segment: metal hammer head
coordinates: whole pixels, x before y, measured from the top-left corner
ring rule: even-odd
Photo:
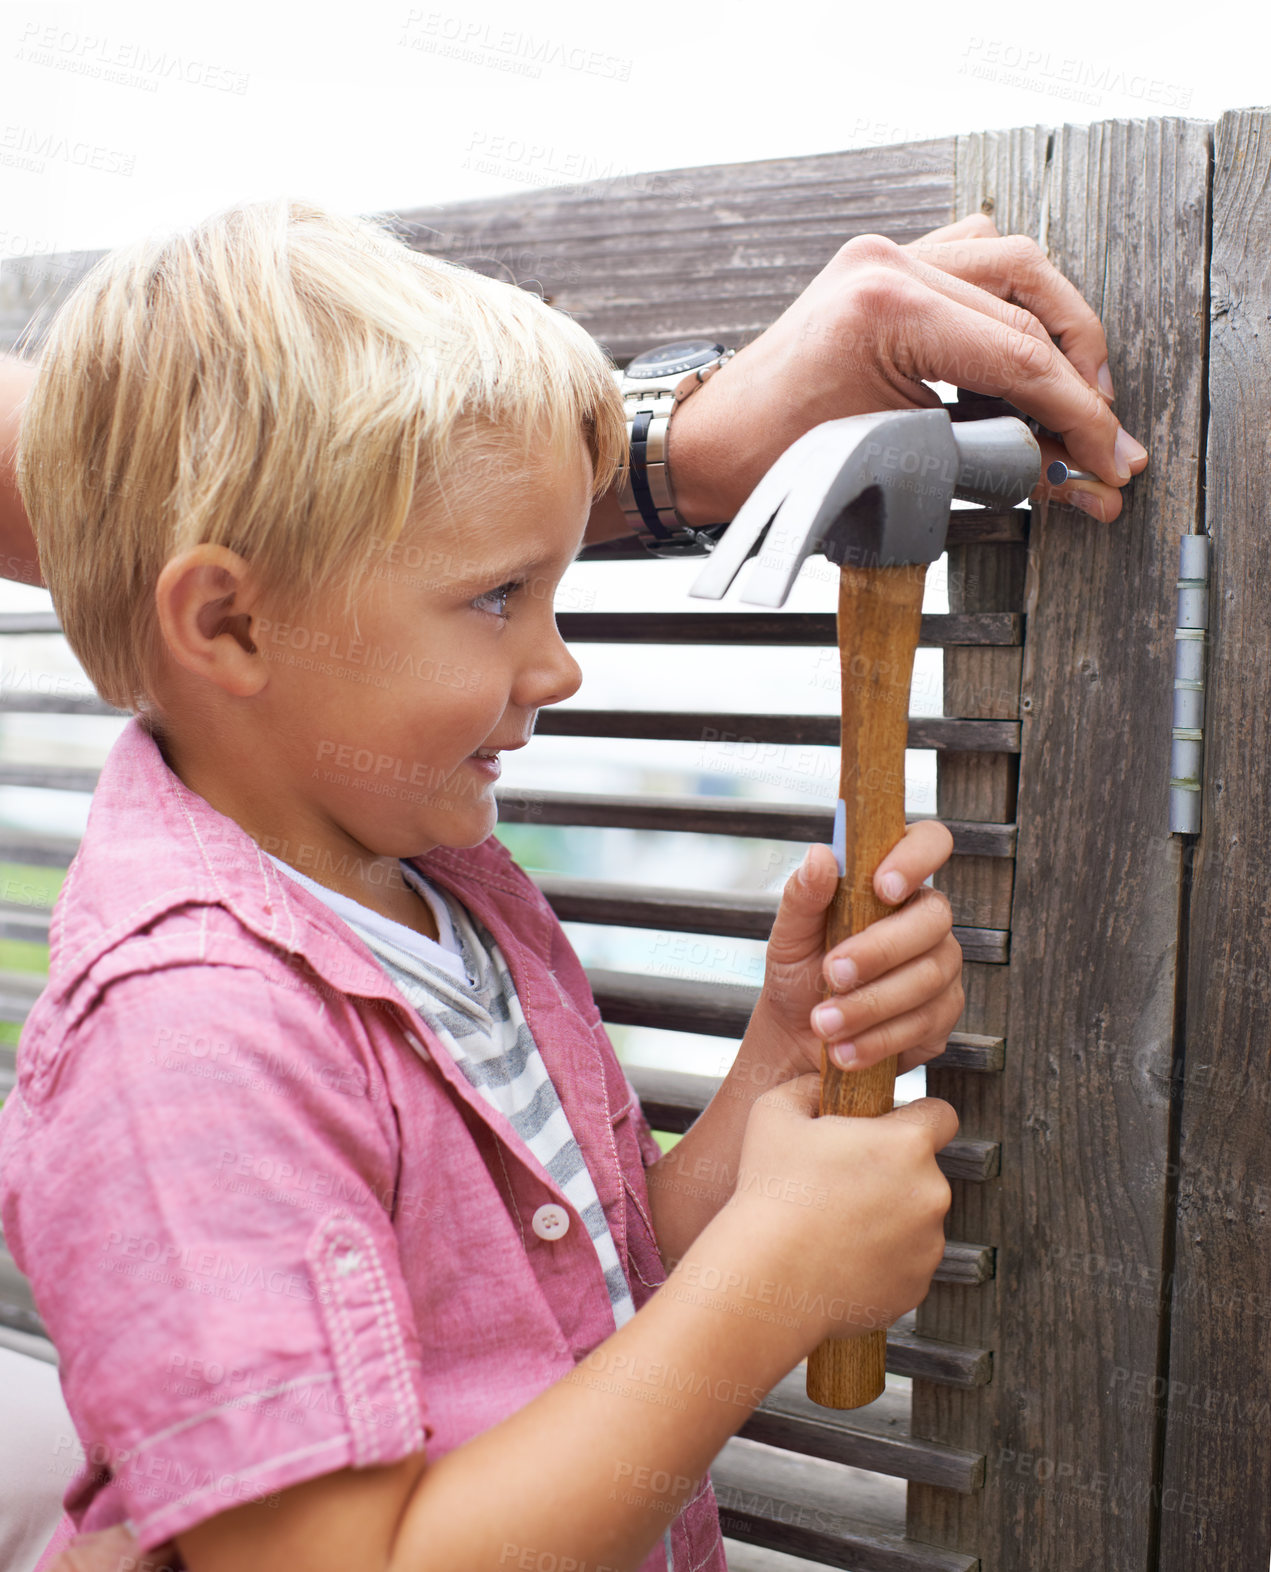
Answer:
[[[1042,457],[1035,438],[1023,421],[1010,417],[952,423],[945,408],[860,415],[820,424],[793,443],[766,473],[725,532],[689,592],[697,598],[721,598],[756,545],[761,546],[742,598],[748,603],[776,607],[785,602],[804,559],[818,551],[837,564],[871,568],[936,561],[944,548],[951,502],[956,498],[1008,507],[1024,499],[1039,481]]]

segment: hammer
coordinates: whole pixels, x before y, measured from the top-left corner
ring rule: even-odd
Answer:
[[[724,533],[689,592],[695,597],[719,599],[757,548],[742,600],[774,608],[784,604],[805,558],[819,552],[841,568],[837,624],[842,694],[841,771],[833,840],[840,881],[826,921],[826,950],[891,912],[872,892],[876,868],[904,834],[904,764],[912,667],[919,636],[926,567],[943,552],[953,498],[1002,507],[1024,500],[1040,480],[1041,453],[1032,431],[1020,418],[1002,416],[953,422],[949,407],[857,415],[820,424],[793,443],[765,474]],[[857,1408],[878,1398],[885,1386],[886,1328],[855,1337],[826,1339],[807,1359],[807,1394],[820,1406]],[[895,1059],[856,1072],[839,1070],[822,1046],[819,1114],[878,1116],[893,1107]]]

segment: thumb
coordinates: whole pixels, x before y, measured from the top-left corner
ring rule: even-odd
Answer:
[[[794,966],[812,960],[818,973],[824,949],[826,910],[833,898],[838,882],[837,862],[831,847],[814,843],[808,850],[802,863],[786,881],[767,947],[768,960],[780,967]]]
[[[944,1100],[934,1097],[923,1097],[897,1106],[878,1117],[888,1120],[918,1125],[928,1132],[931,1138],[933,1153],[942,1149],[957,1133],[959,1126],[959,1118],[952,1106]]]
[[[805,1119],[817,1116],[820,1104],[821,1077],[819,1072],[809,1072],[786,1080],[771,1088],[756,1099],[751,1109],[751,1119],[762,1106],[765,1116],[773,1115]]]

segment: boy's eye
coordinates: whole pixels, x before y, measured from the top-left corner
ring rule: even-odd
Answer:
[[[472,603],[474,607],[500,617],[506,616],[508,598],[520,587],[519,582],[509,581],[477,597]]]

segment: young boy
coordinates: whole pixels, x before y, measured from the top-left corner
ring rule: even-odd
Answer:
[[[934,1099],[875,1121],[816,1119],[821,921],[835,880],[828,848],[815,848],[782,897],[764,992],[732,1070],[701,1120],[664,1159],[606,1037],[580,965],[545,900],[492,835],[500,752],[528,743],[537,709],[574,693],[580,672],[555,631],[551,596],[579,547],[590,504],[624,460],[625,424],[605,358],[581,329],[530,295],[414,254],[376,226],[284,201],[231,209],[186,234],[113,252],[83,281],[53,324],[23,423],[18,478],[66,636],[103,697],[136,713],[111,753],[52,923],[50,979],[22,1037],[18,1086],[0,1118],[0,1216],[60,1354],[63,1389],[88,1461],[65,1495],[77,1529],[126,1524],[143,1550],[169,1543],[194,1572],[545,1566],[714,1572],[725,1565],[707,1465],[770,1387],[823,1339],[886,1324],[921,1298],[941,1253],[949,1190],[933,1159],[957,1121]],[[962,1005],[946,903],[915,903],[838,952],[870,987],[842,999],[828,1038],[854,1037],[861,1063],[900,1051],[902,1068],[938,1052]],[[949,852],[946,830],[918,826],[885,865],[911,894]]]

